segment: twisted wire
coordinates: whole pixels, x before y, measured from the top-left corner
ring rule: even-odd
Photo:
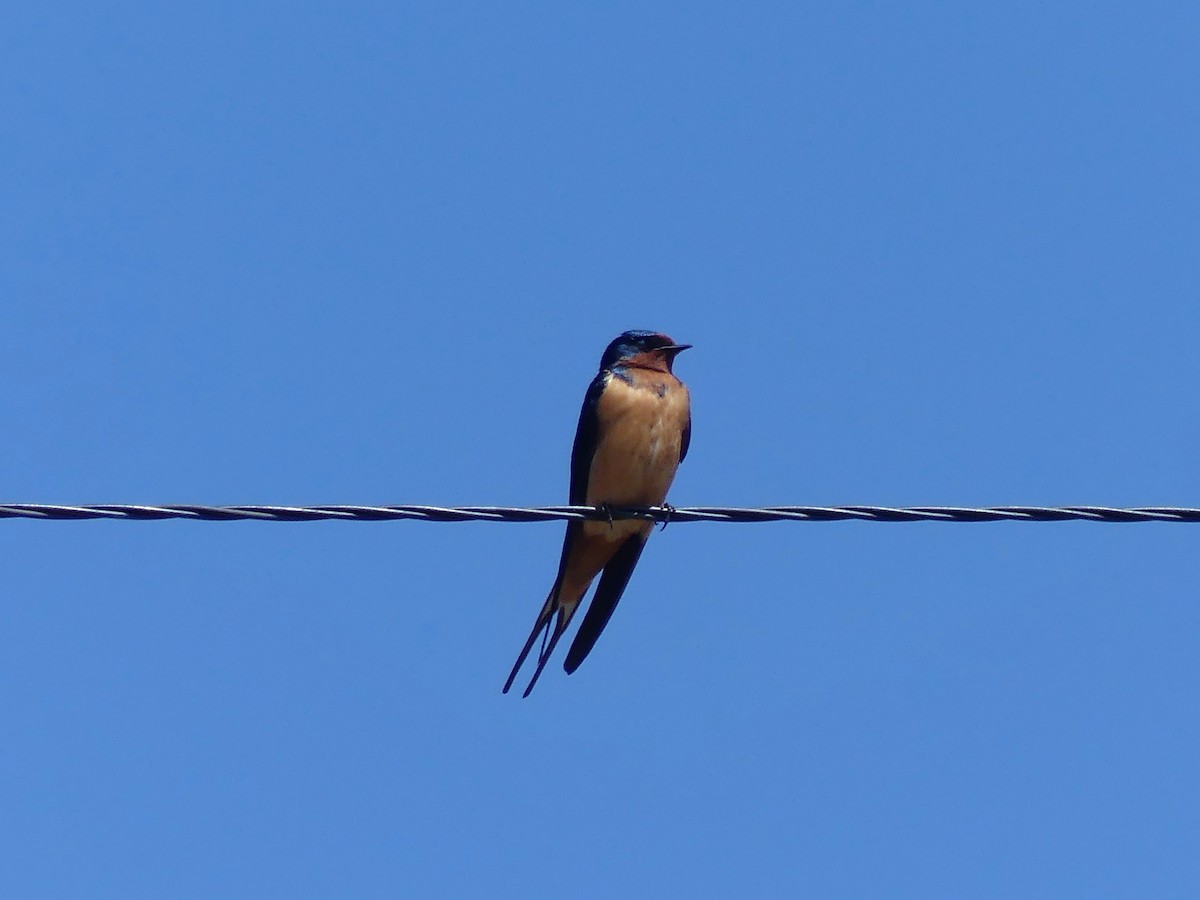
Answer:
[[[561,520],[586,520],[601,521],[637,519],[660,523],[711,522],[741,523],[791,521],[818,522],[853,520],[879,522],[990,522],[999,521],[1052,522],[1074,520],[1113,523],[1150,522],[1200,523],[1200,509],[1179,507],[1007,506],[986,507],[782,506],[754,508],[724,507],[598,507],[584,506],[496,507],[490,506],[444,507],[417,505],[381,506],[341,505],[301,506],[248,505],[242,506],[100,504],[96,505],[69,505],[12,503],[0,505],[0,517],[56,520],[111,519],[144,521],[170,519],[206,521],[256,520],[297,522],[325,520],[360,521],[413,520],[435,522],[487,521],[492,522],[539,522]]]

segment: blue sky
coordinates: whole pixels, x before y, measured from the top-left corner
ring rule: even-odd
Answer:
[[[577,408],[606,342],[625,328],[655,328],[694,345],[676,367],[693,392],[694,440],[670,499],[676,504],[1017,504],[1200,505],[1196,410],[1200,200],[1199,13],[1186,3],[342,4],[129,4],[14,7],[0,32],[0,379],[0,499],[25,502],[550,504],[563,502]],[[586,665],[568,679],[556,661],[528,701],[499,691],[555,572],[561,525],[0,522],[5,578],[0,614],[0,893],[15,897],[453,896],[1194,897],[1200,889],[1197,529],[1178,525],[680,524],[654,535],[618,612]]]

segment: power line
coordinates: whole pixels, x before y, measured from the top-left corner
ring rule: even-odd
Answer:
[[[514,507],[443,507],[416,505],[388,506],[335,505],[325,506],[270,506],[134,505],[130,504],[68,505],[16,503],[0,505],[0,517],[56,520],[112,519],[141,521],[171,519],[206,521],[256,520],[297,522],[325,520],[360,521],[414,520],[432,522],[486,521],[491,522],[537,522],[561,520],[595,520],[639,519],[661,523],[710,522],[822,522],[852,520],[880,522],[992,522],[997,521],[1052,522],[1074,520],[1113,523],[1154,522],[1200,523],[1200,508],[1159,507],[1116,508],[1099,506],[895,507],[871,506],[782,506],[755,508],[719,507],[622,507],[602,508],[586,506]]]

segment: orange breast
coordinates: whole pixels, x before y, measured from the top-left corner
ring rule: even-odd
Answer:
[[[605,503],[617,505],[660,505],[665,499],[678,467],[683,431],[690,418],[689,397],[686,387],[670,373],[631,369],[632,384],[614,375],[602,395],[598,410],[600,439],[590,469],[586,502],[590,505]],[[638,522],[617,523],[642,527]],[[637,528],[619,530],[629,533]]]

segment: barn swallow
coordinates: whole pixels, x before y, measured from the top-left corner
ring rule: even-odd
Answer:
[[[675,356],[692,345],[678,344],[664,334],[646,331],[626,331],[611,342],[601,358],[599,371],[586,392],[577,428],[571,459],[569,500],[571,505],[604,506],[660,506],[664,501],[678,467],[687,454],[691,433],[690,398],[686,386],[671,372]],[[527,698],[594,579],[601,574],[599,585],[564,662],[565,671],[572,674],[589,654],[612,615],[653,528],[652,522],[634,520],[590,521],[568,522],[556,579],[502,691],[507,694],[540,633],[543,639],[535,671],[523,695]]]

